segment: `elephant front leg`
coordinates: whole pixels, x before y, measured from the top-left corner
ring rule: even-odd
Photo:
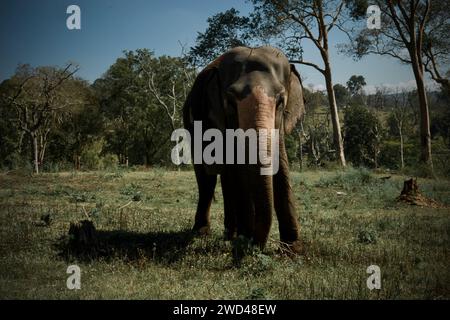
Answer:
[[[268,239],[272,221],[273,192],[273,185],[272,176],[258,176],[252,189],[253,191],[253,197],[255,210],[254,223],[254,243],[262,249],[264,248],[266,244]]]
[[[232,193],[233,195],[232,200],[234,204],[236,219],[237,231],[237,235],[248,239],[252,239],[254,235],[255,209],[254,203],[251,194],[251,184],[248,178],[248,171],[243,167],[237,164],[232,171],[233,182],[232,180]]]
[[[280,137],[280,147],[279,152],[280,156],[279,167],[279,171],[275,175],[273,180],[274,186],[274,205],[279,223],[280,241],[288,247],[287,249],[295,253],[301,253],[302,249],[299,233],[299,225],[297,220],[297,216],[294,203],[294,198],[289,179],[289,167],[283,138]]]
[[[199,191],[199,196],[193,231],[198,233],[202,235],[210,234],[210,208],[213,197],[217,179],[217,175],[208,175],[203,165],[194,165],[195,172]]]
[[[230,170],[225,169],[221,176],[221,181],[222,191],[224,202],[224,228],[225,226],[224,234],[225,240],[233,240],[236,236],[237,229],[236,212],[237,208],[236,205],[236,201],[234,193],[235,188],[233,188],[233,177],[230,172]]]

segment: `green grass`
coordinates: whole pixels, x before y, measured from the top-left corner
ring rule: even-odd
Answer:
[[[103,299],[374,299],[450,299],[450,213],[448,208],[432,209],[399,204],[394,200],[399,194],[405,177],[396,176],[384,181],[369,171],[352,169],[337,172],[313,171],[292,174],[292,186],[295,194],[305,254],[292,259],[279,254],[277,224],[275,219],[266,251],[249,254],[238,267],[233,263],[232,245],[222,240],[223,224],[223,204],[219,182],[212,208],[212,235],[205,238],[194,238],[189,231],[193,223],[197,194],[194,172],[156,169],[148,171],[132,171],[41,174],[34,177],[0,173],[0,298]],[[85,219],[88,214],[99,232],[102,248],[93,255],[71,250],[68,232],[70,223]],[[426,195],[450,206],[450,181],[419,179],[419,184]],[[381,267],[382,289],[370,291],[366,286],[366,268],[373,263]],[[66,286],[66,269],[72,263],[81,267],[81,290],[68,290]],[[40,217],[47,214],[51,216],[50,226],[43,224]]]

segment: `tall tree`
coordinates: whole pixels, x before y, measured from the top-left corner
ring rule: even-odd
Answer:
[[[347,82],[347,87],[351,96],[350,103],[352,105],[367,105],[367,98],[364,91],[363,92],[363,88],[366,84],[365,79],[363,76],[352,75],[348,81]]]
[[[353,165],[358,166],[362,165],[377,168],[378,164],[378,157],[380,152],[381,132],[381,124],[376,114],[367,108],[360,105],[353,105],[345,111],[344,124],[345,143],[346,153]]]
[[[450,26],[450,0],[441,0],[431,6],[429,15],[430,17],[424,30],[424,43],[422,48],[425,59],[424,66],[425,70],[430,74],[431,78],[435,81],[450,95],[450,69],[445,70],[445,67],[449,68],[450,62],[450,38],[449,34]]]
[[[275,37],[281,39],[278,44],[283,47],[290,57],[292,62],[312,67],[321,73],[325,79],[328,101],[332,123],[334,143],[337,157],[342,166],[346,166],[339,116],[333,84],[329,42],[330,32],[341,28],[345,24],[347,13],[345,0],[297,0],[293,1],[275,0],[252,0],[255,8],[252,16],[253,26],[258,26],[255,31],[267,41]],[[302,45],[305,40],[311,42],[317,50],[322,60],[322,67],[310,61],[305,61],[302,56]]]
[[[354,96],[361,94],[364,86],[366,85],[365,78],[362,76],[352,75],[348,81],[347,82],[347,87],[351,95]]]
[[[340,84],[335,84],[333,87],[334,89],[336,100],[338,107],[340,108],[347,105],[350,97],[349,92],[346,87]]]
[[[155,57],[153,53],[146,49],[139,49],[135,51],[128,51],[113,64],[103,78],[96,81],[95,85],[105,116],[108,121],[106,138],[108,150],[116,154],[122,164],[127,165],[127,158],[134,163],[150,165],[164,161],[163,156],[169,154],[170,138],[173,130],[181,126],[181,108],[190,87],[193,69],[187,69],[184,59],[164,56]]]
[[[399,137],[400,147],[400,168],[404,169],[405,165],[404,156],[404,148],[405,130],[409,117],[410,108],[411,100],[412,93],[405,90],[405,89],[401,90],[397,88],[392,97],[392,106],[391,115],[392,119],[395,124],[395,131]]]
[[[6,94],[2,95],[3,103],[14,108],[16,117],[14,119],[22,131],[27,134],[32,142],[34,169],[35,173],[39,173],[40,165],[42,165],[47,145],[47,139],[53,125],[61,121],[63,115],[73,105],[79,103],[78,99],[71,89],[71,81],[78,68],[69,63],[65,68],[45,67],[32,68],[28,65],[20,65],[11,79],[7,80],[6,86],[9,87]]]
[[[365,11],[360,9],[365,6],[360,3],[365,3],[367,9],[367,1],[356,0],[354,1],[349,1],[353,6],[353,10],[354,17],[361,19],[364,26],[355,34],[351,35],[352,42],[346,47],[357,57],[361,57],[367,54],[375,54],[389,56],[411,65],[413,71],[418,93],[420,110],[420,135],[421,153],[420,158],[422,162],[427,164],[432,173],[433,169],[431,146],[430,119],[428,101],[425,85],[424,75],[426,62],[424,58],[424,40],[426,36],[426,30],[429,30],[429,21],[434,19],[431,8],[431,0],[417,0],[399,1],[391,0],[385,1],[379,0],[375,0],[370,4],[375,4],[380,8],[381,14],[381,29],[366,29]],[[436,6],[440,5],[435,1]]]
[[[249,35],[246,31],[249,27],[250,19],[247,17],[241,17],[236,9],[232,8],[226,11],[216,14],[207,19],[208,26],[204,33],[198,33],[195,46],[191,48],[188,54],[190,62],[197,67],[205,66],[216,57],[223,53],[225,51],[233,47],[249,44]]]
[[[312,67],[321,73],[325,79],[332,121],[334,142],[337,157],[342,166],[346,165],[339,117],[333,85],[331,64],[329,52],[329,35],[332,30],[340,29],[347,19],[346,0],[295,0],[291,1],[279,0],[251,0],[255,8],[248,18],[238,16],[238,12],[233,9],[214,16],[208,20],[209,26],[206,31],[197,38],[196,46],[191,50],[191,54],[205,60],[210,60],[223,51],[238,44],[265,44],[274,42],[286,52],[292,63],[297,63]],[[322,66],[309,61],[305,61],[302,57],[302,45],[304,41],[311,41],[318,51],[323,62]]]

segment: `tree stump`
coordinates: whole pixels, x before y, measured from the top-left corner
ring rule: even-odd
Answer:
[[[418,184],[417,183],[417,179],[415,179],[411,178],[411,179],[404,181],[404,185],[403,189],[401,193],[401,196],[414,196],[418,194],[419,192]]]
[[[411,205],[424,206],[428,207],[437,208],[443,207],[443,205],[432,199],[428,198],[421,194],[418,186],[417,179],[411,178],[411,179],[404,181],[404,185],[400,195],[397,199],[397,201],[403,202],[407,203]]]
[[[88,220],[84,220],[77,223],[71,223],[69,229],[70,243],[72,248],[79,252],[91,252],[95,251],[98,247],[99,242],[98,239],[97,232],[92,222]]]

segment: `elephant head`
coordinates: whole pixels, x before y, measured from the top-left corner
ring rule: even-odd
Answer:
[[[230,127],[246,129],[251,128],[279,129],[286,133],[290,132],[304,112],[304,102],[302,90],[301,78],[295,68],[281,51],[272,47],[265,46],[257,48],[236,47],[221,56],[208,65],[198,76],[186,103],[184,110],[184,120],[186,128],[192,126],[194,120],[204,121],[209,127],[223,130]]]
[[[275,175],[279,178],[259,174],[258,168],[261,164],[255,166],[247,165],[240,167],[237,179],[241,181],[243,198],[239,200],[250,202],[244,208],[240,208],[233,211],[245,211],[247,224],[239,222],[239,215],[237,219],[237,231],[252,238],[258,243],[264,245],[266,241],[271,222],[271,211],[275,201],[275,209],[286,210],[285,200],[281,200],[283,191],[274,190],[274,183],[283,184],[288,175],[287,158],[284,146],[284,134],[290,132],[304,112],[304,104],[301,79],[295,68],[281,51],[275,48],[266,46],[257,48],[236,47],[222,55],[205,68],[198,76],[184,107],[184,122],[186,128],[193,129],[193,121],[202,121],[204,129],[217,128],[223,132],[227,129],[254,129],[258,132],[279,129],[279,138],[280,171]],[[223,180],[224,165],[217,170],[205,170],[210,173],[221,173]],[[265,145],[267,154],[272,154],[270,138]],[[280,232],[283,224],[277,211],[277,215],[280,222]],[[199,175],[196,169],[198,183],[201,190]],[[197,216],[204,214],[197,209]],[[292,204],[292,199],[288,199],[288,206]],[[298,233],[296,227],[293,233]],[[293,239],[283,239],[289,242]],[[296,238],[288,235],[287,238]],[[285,229],[291,229],[288,225]]]

